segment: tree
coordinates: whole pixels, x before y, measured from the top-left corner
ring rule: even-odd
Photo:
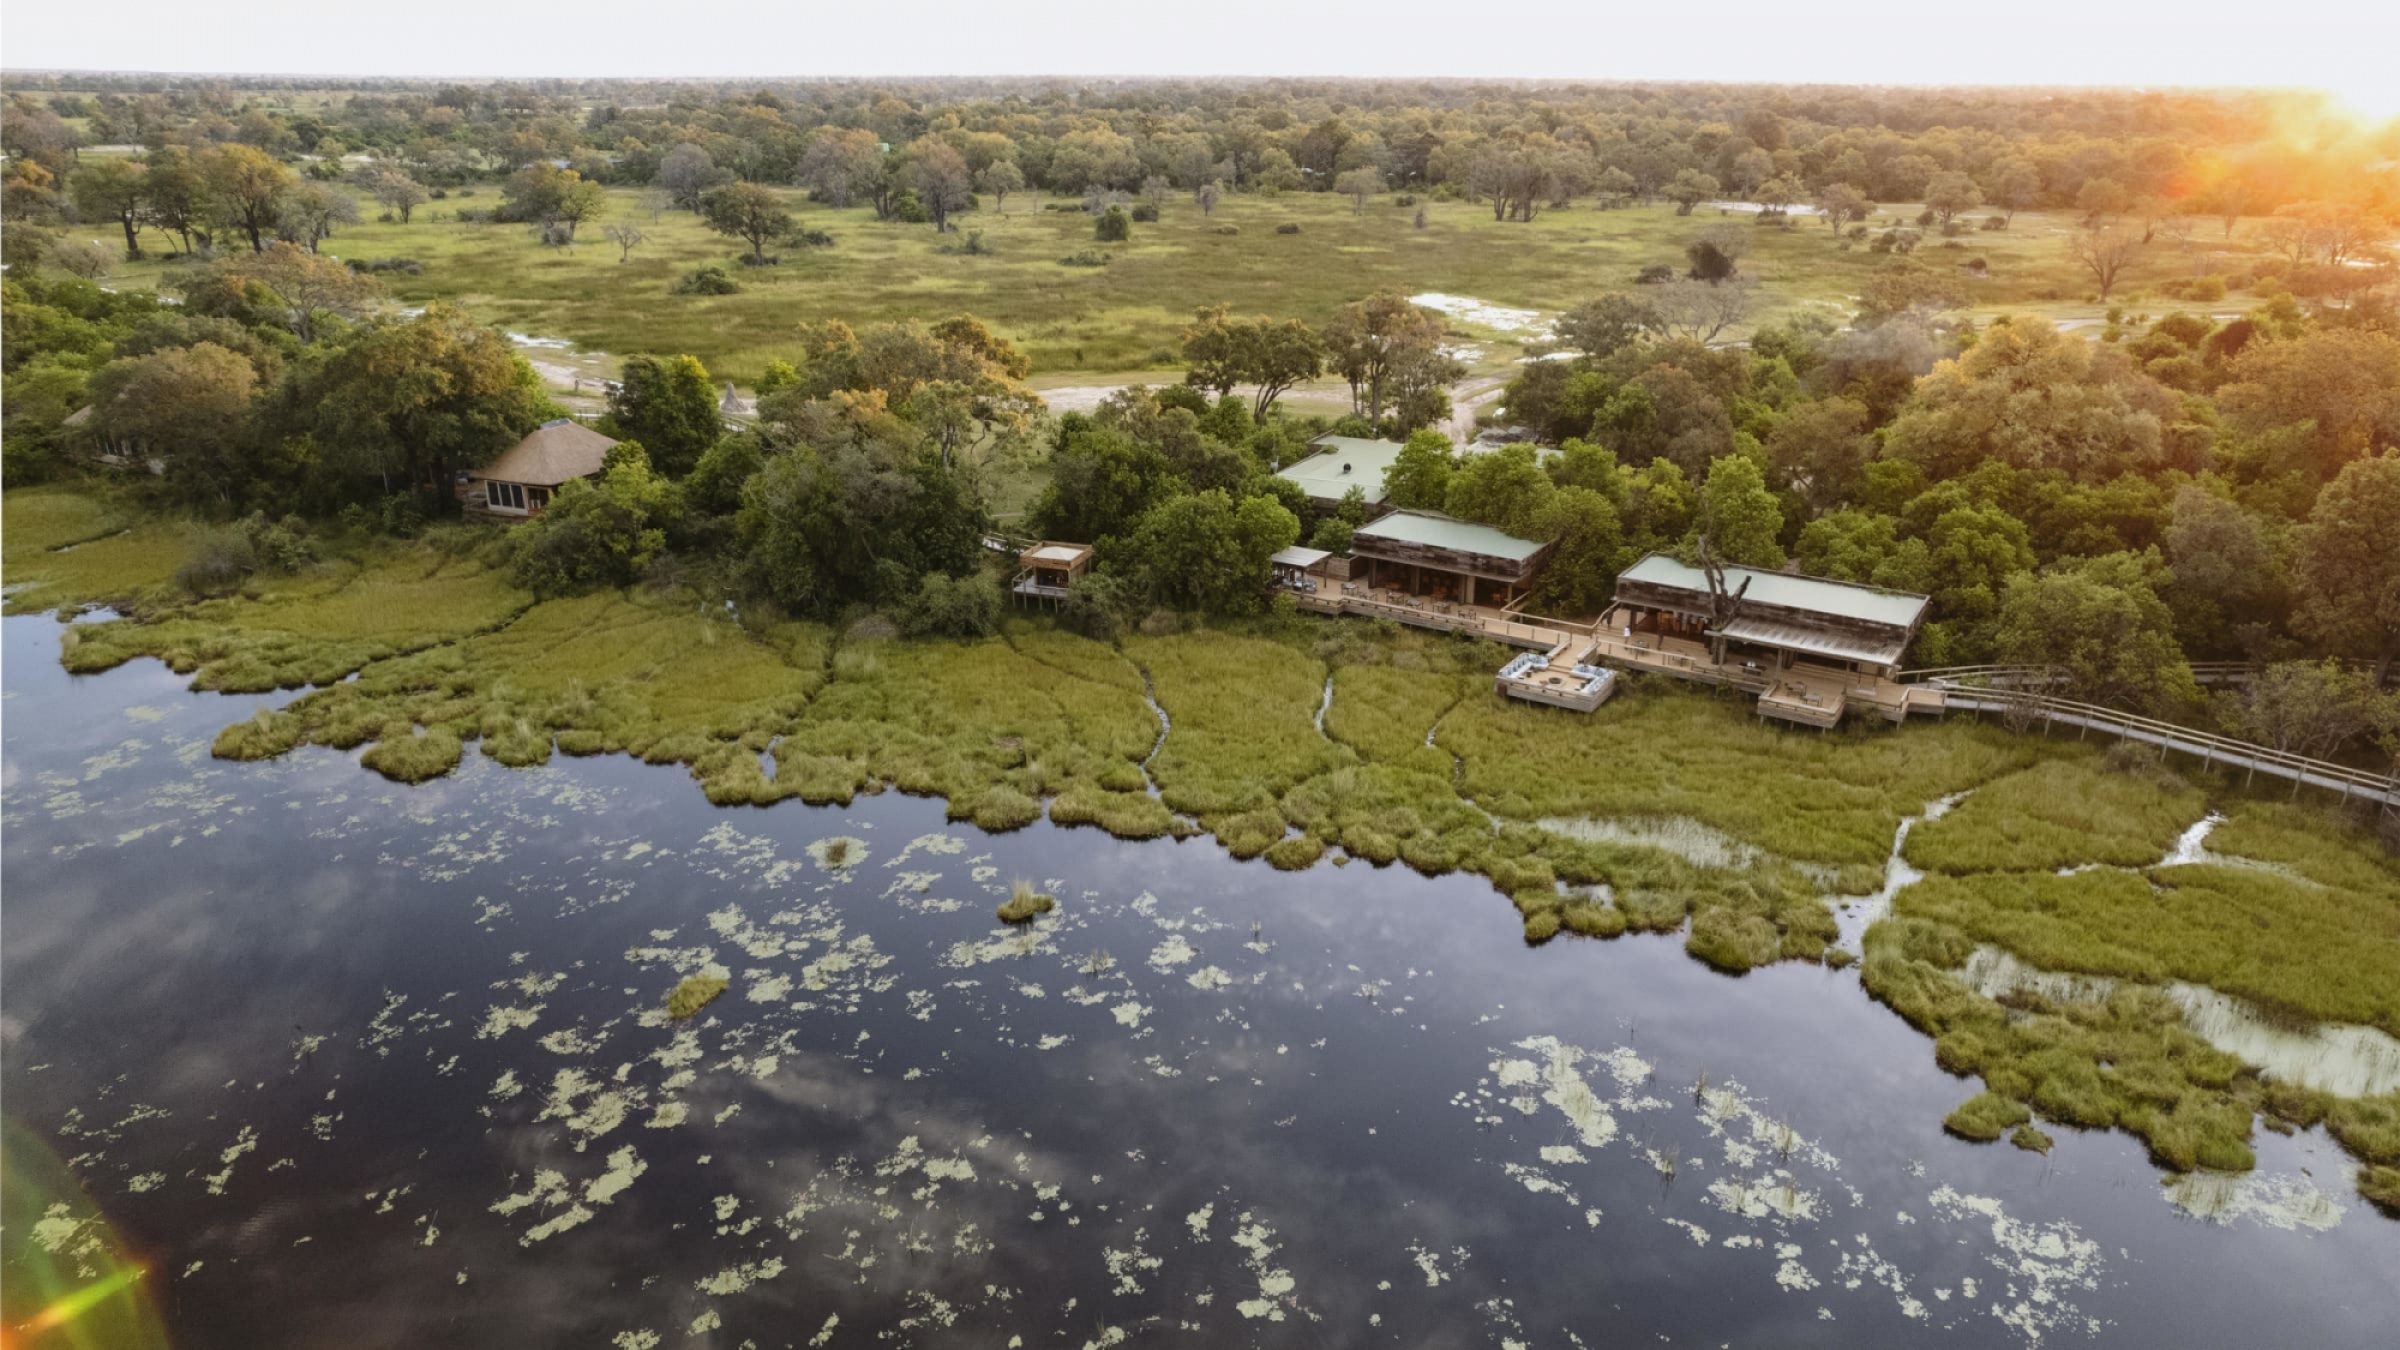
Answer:
[[[2376,449],[2400,443],[2400,339],[2368,328],[2321,328],[2278,340],[2250,342],[2228,365],[2217,398],[2232,431],[2261,443],[2282,439],[2292,444],[2302,462],[2284,467],[2299,468],[2319,482],[2328,481],[2349,462]]]
[[[1797,492],[1815,516],[1849,500],[1875,448],[1869,408],[1855,400],[1840,396],[1800,403],[1776,421],[1766,440],[1767,461],[1780,487]]]
[[[1025,185],[1024,173],[1013,158],[996,159],[984,168],[976,179],[981,190],[993,196],[996,210],[1005,212],[1005,200],[1010,193],[1021,190]]]
[[[1222,397],[1243,383],[1257,387],[1252,411],[1257,425],[1266,425],[1277,400],[1294,384],[1318,377],[1324,369],[1325,347],[1318,335],[1298,320],[1278,321],[1263,317],[1246,320],[1232,320],[1225,305],[1198,311],[1197,322],[1182,335],[1188,370],[1186,383]]]
[[[322,184],[308,183],[299,185],[286,193],[279,206],[277,225],[279,237],[286,242],[304,247],[312,254],[317,253],[320,242],[331,236],[336,225],[355,224],[360,218],[355,200],[350,194]]]
[[[162,230],[176,234],[186,254],[192,251],[194,234],[203,230],[208,210],[208,187],[198,162],[186,147],[172,146],[152,153],[145,176],[145,202],[149,221]]]
[[[1450,487],[1458,462],[1450,439],[1439,431],[1421,430],[1410,434],[1385,475],[1384,487],[1387,500],[1396,508],[1441,510],[1447,506]]]
[[[1769,177],[1757,186],[1752,196],[1764,209],[1764,214],[1779,217],[1786,216],[1789,205],[1799,199],[1803,191],[1801,184],[1788,175],[1778,174]]]
[[[664,518],[672,511],[673,488],[654,471],[641,444],[624,441],[610,450],[603,473],[596,480],[576,479],[561,486],[543,512],[509,534],[511,564],[520,583],[538,596],[554,597],[598,588],[629,586],[665,548]]]
[[[1140,186],[1140,197],[1147,206],[1153,218],[1162,212],[1167,201],[1174,193],[1174,183],[1163,175],[1152,174],[1145,177]]]
[[[2173,714],[2195,701],[2198,691],[2189,667],[2172,634],[2172,616],[2157,590],[2164,567],[2154,550],[2144,555],[2120,552],[2058,565],[2039,574],[2019,574],[2007,581],[1996,634],[1998,654],[2004,661],[2046,668],[2065,697],[2156,715]]]
[[[2126,267],[2135,259],[2142,245],[2141,233],[2124,226],[2099,223],[2072,232],[2066,236],[2064,247],[2070,259],[2092,275],[2102,302],[2108,299]]]
[[[2255,512],[2199,484],[2186,484],[2176,489],[2163,541],[2174,579],[2163,593],[2176,614],[2179,639],[2190,653],[2238,656],[2264,636],[2270,623],[2284,608],[2285,552]]]
[[[837,207],[849,207],[856,196],[870,189],[883,170],[884,153],[875,133],[861,128],[836,129],[821,129],[803,154],[799,168],[801,181],[807,185],[816,199]]]
[[[719,169],[706,149],[692,142],[684,142],[676,146],[660,159],[652,181],[667,194],[671,205],[679,209],[698,211],[703,194],[725,181],[727,175]]]
[[[1933,586],[1930,550],[1924,540],[1902,535],[1898,518],[1860,509],[1841,509],[1821,515],[1802,528],[1795,551],[1801,570],[1813,575],[1919,593],[1929,592]]]
[[[1975,345],[1958,358],[1940,363],[1918,385],[1914,398],[1885,433],[1885,454],[1914,462],[1934,481],[1959,477],[1990,461],[2025,469],[2053,469],[2085,481],[2099,481],[2130,470],[2156,468],[2163,458],[2165,423],[2180,412],[2175,396],[2134,369],[2121,352],[2060,333],[2043,322],[2016,321],[1984,329]]]
[[[1539,466],[1532,446],[1518,443],[1471,456],[1451,474],[1443,509],[1451,516],[1488,525],[1520,537],[1532,537],[1557,488]]]
[[[1608,497],[1587,487],[1567,486],[1555,491],[1530,522],[1532,537],[1555,541],[1553,551],[1535,582],[1530,603],[1546,614],[1577,617],[1600,613],[1612,602],[1614,577],[1628,561],[1623,524],[1617,508]]]
[[[136,445],[165,459],[170,487],[184,500],[220,511],[244,501],[251,468],[244,462],[251,438],[251,411],[258,384],[256,370],[248,358],[213,343],[203,342],[111,362],[93,375],[88,391],[97,426],[112,441]]]
[[[375,200],[396,216],[401,224],[409,223],[414,210],[429,200],[429,193],[426,187],[398,169],[389,167],[373,167],[362,176],[362,185]]]
[[[264,250],[266,237],[275,223],[281,197],[296,181],[288,168],[256,147],[229,143],[204,149],[196,161],[213,214],[247,236],[255,252]]]
[[[2400,654],[2400,454],[2388,453],[2350,462],[2320,492],[2300,535],[2294,566],[2295,591],[2300,603],[2293,622],[2301,633],[2334,654],[2374,661],[2379,682]]]
[[[147,171],[144,166],[127,158],[100,159],[79,170],[70,181],[70,193],[78,211],[89,220],[116,220],[123,232],[127,260],[138,260],[142,255],[137,234],[147,207]]]
[[[2004,222],[2012,225],[2015,214],[2036,204],[2040,199],[2042,183],[2039,171],[2030,163],[2020,158],[2011,158],[2001,162],[1991,170],[1989,180],[1991,187],[1990,196],[1994,204],[2001,208]]]
[[[2281,751],[2314,758],[2329,758],[2363,735],[2400,725],[2400,696],[2384,694],[2370,674],[2346,668],[2335,660],[2277,662],[2259,671],[2232,696],[2233,727],[2241,735]]]
[[[979,568],[988,518],[968,477],[943,469],[904,424],[866,404],[825,402],[807,422],[800,442],[768,459],[746,482],[734,529],[741,574],[753,590],[800,614],[830,615],[853,603],[901,604],[911,597],[929,572],[961,577]]]
[[[222,292],[241,295],[249,305],[262,296],[269,303],[260,307],[304,342],[316,341],[327,317],[355,321],[365,317],[384,289],[374,277],[361,273],[336,260],[305,251],[291,243],[279,241],[263,253],[225,258],[184,290],[188,301],[208,309],[199,287],[214,283]]]
[[[1268,588],[1271,555],[1298,541],[1299,519],[1271,496],[1249,496],[1236,500],[1222,488],[1174,496],[1145,513],[1124,550],[1137,586],[1161,604],[1219,614],[1253,613],[1262,607]]]
[[[480,466],[534,429],[554,411],[537,376],[500,331],[478,324],[462,310],[439,301],[411,319],[370,323],[347,335],[319,360],[298,370],[277,398],[279,419],[286,434],[311,436],[330,467],[354,473],[379,475],[446,495],[456,470]]]
[[[1669,333],[1701,343],[1710,342],[1748,317],[1755,304],[1757,284],[1753,278],[1737,276],[1717,284],[1688,278],[1670,281],[1654,288],[1651,303]]]
[[[671,358],[631,357],[623,364],[618,384],[609,394],[610,415],[620,435],[643,445],[650,465],[668,478],[682,478],[721,436],[723,425],[713,378],[696,357],[684,355]]]
[[[1175,491],[1173,470],[1157,447],[1139,443],[1120,429],[1097,427],[1081,414],[1067,414],[1054,440],[1050,482],[1029,513],[1030,526],[1043,537],[1087,543],[1123,532],[1153,506]]]
[[[1963,172],[1945,171],[1934,175],[1926,187],[1924,205],[1934,212],[1941,226],[1947,229],[1957,215],[1975,208],[1984,201],[1982,190],[1973,178]]]
[[[751,263],[765,264],[765,243],[792,230],[795,219],[776,192],[757,184],[736,182],[708,191],[701,200],[701,215],[712,231],[744,240],[749,244]]]
[[[1758,462],[1744,455],[1726,455],[1713,460],[1704,483],[1695,530],[1698,537],[1706,540],[1714,556],[1724,562],[1762,568],[1780,568],[1787,559],[1779,540],[1783,515],[1774,495],[1767,488]]]
[[[1335,178],[1333,186],[1335,192],[1350,197],[1353,203],[1354,214],[1363,211],[1365,200],[1386,191],[1382,171],[1370,166],[1362,166],[1342,172]]]
[[[1099,242],[1129,242],[1131,235],[1131,218],[1122,206],[1111,204],[1095,219],[1094,236]]]
[[[1849,222],[1864,220],[1873,208],[1873,202],[1865,193],[1850,183],[1837,181],[1828,184],[1818,192],[1814,205],[1831,229],[1837,233]]]
[[[1723,191],[1718,180],[1707,174],[1688,169],[1678,172],[1665,189],[1664,195],[1677,205],[1677,215],[1690,215],[1699,202],[1716,198]]]
[[[1395,292],[1385,292],[1343,307],[1322,330],[1330,366],[1350,385],[1354,413],[1366,415],[1371,423],[1380,423],[1387,393],[1393,393],[1394,375],[1405,370],[1421,375],[1441,373],[1428,368],[1442,345],[1442,319]]]
[[[1559,338],[1571,348],[1597,360],[1665,334],[1667,323],[1656,307],[1646,300],[1620,293],[1612,293],[1583,302],[1560,317],[1554,326]]]
[[[2087,229],[2097,229],[2111,218],[2122,214],[2131,203],[2131,195],[2122,185],[2110,178],[2094,177],[2084,181],[2079,188],[2075,200],[2076,208],[2084,213]]]
[[[1211,217],[1219,201],[1222,189],[1218,183],[1212,180],[1201,184],[1195,193],[1195,201],[1203,213],[1204,218]]]
[[[973,201],[972,178],[963,155],[946,142],[929,137],[920,140],[912,149],[908,173],[911,185],[939,233],[948,232],[952,215],[967,208]]]
[[[603,232],[605,238],[620,247],[620,264],[628,262],[632,250],[646,241],[647,235],[638,226],[630,223],[618,223],[606,227]]]

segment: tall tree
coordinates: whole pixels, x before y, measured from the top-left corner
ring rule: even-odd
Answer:
[[[553,410],[538,376],[498,330],[478,324],[462,310],[438,301],[412,319],[365,324],[286,383],[277,400],[286,431],[311,435],[330,465],[354,473],[376,475],[445,494],[456,471],[480,466],[538,426]]]
[[[1996,647],[2002,660],[2048,668],[2066,697],[2162,716],[2173,714],[2195,703],[2198,691],[2188,664],[2174,639],[2172,615],[2156,591],[2164,568],[2155,550],[2147,555],[2116,553],[2056,566],[2039,574],[2019,574],[2008,581],[1999,618]]]
[[[701,199],[701,214],[712,231],[744,240],[749,244],[751,262],[764,264],[766,243],[791,231],[794,223],[791,213],[774,191],[757,184],[736,182],[709,191]]]
[[[142,255],[137,234],[147,209],[147,169],[131,159],[113,157],[96,161],[81,169],[70,179],[70,193],[80,214],[92,220],[115,220],[123,231],[127,260],[138,260]]]
[[[248,237],[254,252],[264,251],[267,235],[273,231],[282,197],[296,182],[289,168],[256,147],[239,144],[216,145],[202,152],[197,162],[208,197],[218,217]]]
[[[1440,352],[1443,334],[1443,320],[1396,292],[1383,292],[1343,307],[1321,330],[1330,364],[1350,385],[1354,412],[1367,416],[1370,422],[1380,423],[1395,373],[1423,363]]]
[[[642,444],[655,471],[671,478],[684,477],[724,431],[716,390],[709,372],[695,356],[683,355],[671,358],[628,357],[609,399],[610,414],[621,435]]]
[[[2138,256],[2143,243],[2140,232],[2123,225],[2097,222],[2066,235],[2064,247],[2070,259],[2093,277],[2100,301],[2107,301],[2126,270]]]
[[[1781,510],[1756,461],[1744,455],[1726,455],[1713,460],[1703,485],[1696,533],[1707,540],[1715,557],[1725,562],[1763,568],[1780,568],[1787,559],[1778,538],[1783,524]]]
[[[973,201],[972,178],[963,155],[946,142],[928,137],[912,146],[908,172],[912,186],[939,233],[948,232],[952,215],[967,208]]]
[[[2294,626],[2335,654],[2374,661],[2379,681],[2400,654],[2400,452],[2353,460],[2320,492],[2301,535],[2293,573],[2299,604]]]
[[[697,211],[704,194],[724,181],[727,175],[718,168],[707,150],[698,144],[687,141],[677,145],[660,159],[653,182],[668,194],[670,204],[676,208]]]

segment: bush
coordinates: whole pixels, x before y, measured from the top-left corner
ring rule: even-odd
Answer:
[[[1095,220],[1094,237],[1101,242],[1126,242],[1130,240],[1132,218],[1122,206],[1111,205]]]
[[[740,289],[739,285],[723,267],[711,264],[703,266],[679,279],[673,288],[674,294],[705,295],[725,295],[735,293]]]
[[[1133,206],[1131,213],[1132,221],[1139,223],[1155,223],[1159,218],[1159,211],[1157,205],[1147,202],[1142,202]]]
[[[922,576],[916,593],[903,602],[898,617],[899,629],[908,636],[983,637],[998,632],[1003,607],[1000,592],[992,577],[978,573],[954,578],[937,572]]]
[[[1672,281],[1675,277],[1675,267],[1667,264],[1651,264],[1641,268],[1635,279],[1636,283],[1645,285],[1662,284]]]
[[[780,266],[780,255],[766,254],[754,256],[745,254],[736,259],[737,265],[754,268]]]
[[[288,515],[280,521],[271,522],[259,511],[243,522],[242,528],[253,549],[258,567],[275,572],[292,573],[314,561],[316,556],[314,544],[307,534],[307,523],[295,515]]]
[[[690,1018],[728,989],[729,981],[725,976],[712,973],[703,973],[684,977],[670,993],[665,1004],[670,1017],[680,1020]]]
[[[796,230],[784,238],[784,242],[795,246],[817,248],[829,248],[835,245],[835,237],[821,229],[807,228]]]
[[[1997,215],[1989,215],[1981,222],[1979,228],[1986,231],[2002,231],[2008,228],[2008,221],[2005,216]]]
[[[1240,230],[1237,225],[1229,224],[1219,224],[1212,227],[1211,233],[1223,236],[1236,236],[1240,234]]]
[[[414,276],[423,273],[424,263],[419,259],[401,257],[385,259],[350,259],[347,265],[357,272],[369,274],[396,273]]]
[[[1015,924],[1028,923],[1040,914],[1049,912],[1055,908],[1055,897],[1036,891],[1029,882],[1020,880],[1012,884],[1011,898],[996,909],[997,917],[1004,922]]]
[[[1098,268],[1108,265],[1112,257],[1107,251],[1094,248],[1085,248],[1064,256],[1058,260],[1062,266]]]
[[[175,572],[174,579],[178,586],[193,596],[221,595],[231,591],[259,568],[258,556],[248,533],[238,528],[216,528],[202,533],[195,542],[193,553]]]
[[[1288,222],[1276,226],[1276,233],[1280,235],[1295,235],[1301,233],[1301,227],[1298,223]]]

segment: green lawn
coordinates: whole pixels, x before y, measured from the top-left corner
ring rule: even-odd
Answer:
[[[788,346],[796,322],[834,317],[853,324],[973,311],[1029,351],[1038,373],[1177,371],[1177,336],[1195,306],[1225,301],[1244,311],[1322,320],[1340,305],[1380,289],[1444,293],[1517,308],[1551,312],[1629,283],[1644,264],[1681,264],[1683,244],[1704,226],[1749,218],[1706,208],[1682,218],[1667,204],[1606,211],[1585,203],[1543,213],[1533,224],[1496,222],[1477,204],[1425,202],[1426,228],[1414,228],[1416,210],[1380,197],[1361,212],[1331,194],[1228,197],[1209,218],[1180,196],[1100,268],[1061,266],[1059,257],[1092,246],[1090,218],[1023,194],[960,218],[996,251],[983,257],[941,252],[964,235],[937,236],[930,226],[876,222],[865,208],[833,209],[787,194],[802,224],[834,235],[831,249],[784,248],[780,267],[737,270],[744,290],[726,297],[671,296],[673,280],[704,263],[730,264],[742,249],[684,212],[645,210],[638,189],[612,189],[606,212],[571,250],[543,247],[524,225],[459,224],[455,210],[499,205],[496,186],[422,207],[410,225],[376,223],[374,203],[362,203],[368,222],[344,230],[324,248],[347,259],[417,258],[426,270],[388,278],[398,301],[454,300],[507,327],[614,354],[691,352],[728,377],[747,383]],[[1970,281],[1978,311],[2024,310],[2061,320],[2100,314],[2060,247],[2067,216],[2022,212],[2010,230],[1926,241],[1916,257],[1937,264],[1986,259],[1988,276]],[[1887,260],[1802,219],[1791,230],[1756,229],[1744,270],[1763,280],[1767,319],[1807,308],[1846,318],[1864,278]],[[2235,270],[2249,260],[2248,229],[2222,245],[2208,225],[2184,248],[2161,235],[2124,284],[2125,297],[2168,277]],[[1469,363],[1490,372],[1516,360],[1515,329],[1462,316],[1453,325],[1482,346]],[[608,223],[635,223],[649,236],[626,263],[600,233]],[[111,285],[155,285],[162,263],[122,264]],[[2240,308],[2241,296],[2209,308]],[[2132,302],[2159,313],[2175,306]]]

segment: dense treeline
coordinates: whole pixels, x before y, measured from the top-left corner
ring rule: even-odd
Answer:
[[[1384,82],[976,82],[331,84],[302,91],[276,81],[171,81],[110,77],[10,79],[0,138],[12,158],[14,215],[37,217],[53,206],[101,222],[145,214],[188,244],[195,217],[256,244],[278,224],[268,164],[300,160],[311,177],[333,178],[361,159],[385,207],[404,217],[431,192],[534,172],[507,208],[527,220],[574,205],[577,184],[654,185],[684,207],[728,181],[808,187],[819,199],[942,224],[977,191],[1381,191],[1385,185],[1489,202],[1496,218],[1526,220],[1569,200],[1744,198],[1770,208],[1813,203],[1839,224],[1879,202],[1923,203],[1945,228],[1984,212],[1996,227],[2023,208],[2049,207],[2134,217],[2146,235],[2169,219],[2296,211],[2290,233],[2338,256],[2347,221],[2391,213],[2392,187],[2368,171],[2400,152],[2400,128],[2366,133],[2323,104],[2296,95]],[[85,144],[136,147],[161,181],[69,187]]]

